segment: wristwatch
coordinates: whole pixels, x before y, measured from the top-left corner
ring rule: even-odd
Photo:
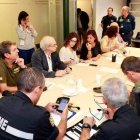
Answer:
[[[91,128],[90,124],[86,123],[84,123],[82,127],[83,128],[89,128],[87,129],[91,130]]]

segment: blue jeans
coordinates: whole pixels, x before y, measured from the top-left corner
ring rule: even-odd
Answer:
[[[33,47],[32,49],[26,50],[19,49],[19,57],[24,59],[24,63],[27,64],[29,64],[31,62],[31,58],[33,53],[35,50]]]

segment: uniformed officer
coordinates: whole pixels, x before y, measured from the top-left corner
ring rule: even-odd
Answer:
[[[106,80],[103,85],[102,87],[103,99],[104,104],[106,104],[107,108],[103,112],[107,120],[99,125],[97,129],[98,129],[96,133],[90,139],[90,131],[93,126],[94,126],[95,122],[93,118],[94,117],[85,117],[83,120],[83,127],[82,132],[80,138],[80,140],[126,140],[134,140],[139,139],[140,127],[140,119],[134,111],[127,103],[129,98],[128,93],[127,87],[126,86],[121,79],[115,78],[111,78],[107,80]]]
[[[133,34],[133,30],[135,29],[135,17],[130,14],[129,11],[129,7],[127,6],[123,6],[122,9],[122,14],[118,19],[118,24],[120,28],[120,31],[119,31],[124,41],[128,43],[129,46],[131,43],[131,38]]]
[[[24,65],[24,60],[21,58],[19,58],[18,53],[19,52],[16,46],[16,44],[10,41],[2,41],[4,42],[0,43],[0,52],[1,56],[0,63],[0,84],[1,90],[2,92],[6,90],[10,91],[11,92],[15,92],[17,89],[16,84],[16,80],[19,73],[22,69],[26,68],[26,65]]]
[[[58,127],[55,126],[52,118],[50,114],[50,112],[54,112],[55,111],[54,106],[58,104],[54,103],[50,103],[45,106],[46,107],[41,107],[36,105],[43,91],[45,84],[45,80],[44,76],[41,71],[35,68],[28,68],[22,71],[21,71],[17,80],[17,85],[18,91],[12,96],[6,96],[0,99],[0,140],[24,140],[22,139],[31,140],[62,140],[66,131],[67,123],[67,119],[68,109],[66,105],[66,107],[61,115],[61,119],[59,125],[58,123]]]
[[[105,35],[106,31],[109,27],[112,22],[116,22],[117,20],[117,18],[112,14],[113,12],[113,8],[111,7],[110,6],[107,10],[107,15],[102,18],[101,22],[101,26],[103,29],[102,33],[102,37]]]
[[[130,95],[130,99],[129,102],[132,107],[136,110],[136,105],[135,98],[133,94],[134,93],[139,92],[140,94],[140,58],[138,57],[132,56],[128,56],[130,57],[126,57],[123,61],[121,65],[121,68],[123,72],[128,78],[129,79],[135,84]]]

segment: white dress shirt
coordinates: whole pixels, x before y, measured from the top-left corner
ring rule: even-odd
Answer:
[[[45,54],[47,59],[49,70],[48,68],[48,72],[49,72],[53,71],[52,67],[52,63],[51,56],[50,56],[47,54]]]

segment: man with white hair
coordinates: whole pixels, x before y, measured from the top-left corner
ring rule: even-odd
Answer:
[[[83,129],[80,138],[80,140],[88,140],[86,139],[95,140],[135,140],[139,137],[140,129],[140,119],[135,113],[131,107],[127,104],[128,100],[128,93],[126,85],[119,79],[117,78],[111,78],[106,81],[105,82],[102,87],[103,98],[103,102],[107,105],[107,108],[104,112],[107,119],[107,121],[103,122],[99,127],[98,125],[98,130],[96,134],[94,134],[90,139],[90,131],[94,124],[95,124],[95,119],[94,121],[93,117],[85,117],[83,121]]]
[[[41,70],[45,77],[61,77],[68,73],[70,73],[71,69],[64,64],[60,59],[58,54],[56,52],[57,46],[56,42],[54,38],[50,36],[44,36],[40,42],[40,47],[37,51],[36,50],[32,56],[31,62],[32,66],[37,68]]]
[[[123,6],[122,9],[122,15],[118,18],[118,22],[120,29],[120,33],[122,37],[125,42],[129,42],[128,43],[129,46],[131,42],[131,38],[133,34],[133,30],[135,29],[135,17],[130,14],[129,11],[129,7],[127,6]]]

